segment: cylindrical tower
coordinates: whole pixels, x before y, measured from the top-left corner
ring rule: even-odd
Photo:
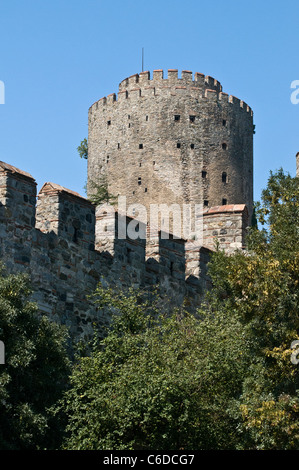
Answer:
[[[251,217],[253,202],[253,115],[251,108],[244,102],[223,92],[221,84],[213,78],[199,73],[193,75],[191,71],[182,71],[181,78],[178,78],[178,70],[169,70],[165,79],[162,70],[154,70],[152,79],[149,72],[143,72],[132,76],[120,82],[118,95],[112,94],[94,103],[89,110],[88,161],[88,182],[97,180],[102,173],[107,175],[110,194],[126,196],[128,204],[141,203],[148,209],[150,204],[203,204],[207,207],[229,204],[246,204]]]

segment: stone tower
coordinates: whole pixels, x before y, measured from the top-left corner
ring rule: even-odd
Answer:
[[[162,70],[154,70],[152,79],[149,72],[143,72],[127,78],[120,83],[118,94],[114,93],[97,101],[89,109],[88,158],[88,184],[98,179],[101,174],[106,174],[110,192],[116,196],[126,196],[128,204],[142,204],[148,209],[150,204],[202,204],[207,211],[210,207],[237,204],[246,204],[251,221],[253,202],[253,113],[250,107],[244,102],[223,92],[221,84],[212,77],[183,70],[179,79],[177,70],[171,69],[165,78]]]

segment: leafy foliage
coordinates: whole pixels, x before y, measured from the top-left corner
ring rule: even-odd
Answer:
[[[95,345],[90,357],[81,358],[73,371],[70,390],[65,394],[63,405],[68,417],[67,438],[63,447],[70,449],[296,449],[299,445],[298,412],[299,408],[298,385],[298,366],[291,363],[290,343],[298,337],[298,282],[299,278],[298,221],[298,180],[281,172],[271,174],[267,188],[263,193],[262,202],[255,207],[258,222],[267,226],[261,230],[254,226],[248,235],[248,250],[229,256],[219,251],[213,255],[210,270],[213,288],[194,317],[179,309],[167,317],[154,303],[141,301],[136,292],[116,293],[99,286],[95,296],[99,308],[110,308],[113,313],[112,326],[104,340]]]
[[[66,351],[66,333],[57,325],[52,323],[44,317],[38,318],[36,305],[28,300],[31,293],[29,279],[24,274],[10,275],[6,276],[2,270],[0,278],[0,337],[5,345],[5,364],[0,366],[0,448],[16,450],[41,449],[54,447],[59,445],[59,424],[50,412],[50,408],[58,400],[66,386],[70,366]]]
[[[299,403],[298,389],[299,381],[298,366],[291,363],[291,341],[298,339],[299,315],[299,298],[298,293],[299,271],[299,179],[285,175],[281,169],[275,174],[271,173],[267,188],[262,195],[262,202],[257,205],[257,214],[259,223],[267,228],[260,230],[253,228],[248,237],[249,250],[245,253],[239,253],[229,258],[222,253],[216,253],[210,270],[210,274],[214,283],[213,297],[217,299],[220,308],[237,315],[244,324],[244,332],[247,338],[251,338],[252,348],[251,354],[252,360],[247,376],[244,380],[243,394],[236,405],[244,438],[243,446],[247,448],[272,449],[296,449],[299,445],[299,423],[298,419]]]
[[[102,174],[99,178],[97,182],[91,181],[89,182],[90,188],[88,198],[92,203],[96,205],[107,204],[115,205],[117,201],[117,197],[109,193],[108,182],[106,174]]]
[[[104,203],[110,204],[112,205],[116,204],[117,198],[109,192],[108,187],[108,183],[107,176],[104,174],[99,177],[97,181],[89,181],[88,196],[89,200],[96,205],[100,205]],[[80,158],[88,159],[88,142],[85,137],[77,148]],[[86,191],[87,189],[86,184],[85,189]]]
[[[88,159],[88,142],[86,138],[84,138],[81,142],[79,146],[77,148],[79,155],[79,157],[84,159]]]
[[[227,412],[227,402],[241,393],[242,379],[247,367],[249,347],[241,333],[241,325],[235,317],[210,316],[200,319],[178,310],[169,316],[162,314],[153,304],[142,302],[134,292],[118,293],[99,287],[97,293],[101,307],[108,306],[114,310],[112,327],[105,339],[95,347],[91,357],[82,358],[74,370],[71,380],[71,388],[66,394],[64,405],[69,417],[68,438],[64,446],[68,449],[208,449],[234,448],[236,422]]]

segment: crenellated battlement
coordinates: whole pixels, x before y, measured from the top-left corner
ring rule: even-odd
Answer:
[[[179,77],[178,69],[169,69],[167,78],[164,78],[164,70],[154,70],[152,78],[149,71],[139,73],[122,80],[119,85],[119,90],[117,94],[113,93],[100,99],[91,105],[88,112],[91,114],[101,108],[115,105],[119,101],[140,99],[150,96],[156,97],[166,95],[170,92],[173,96],[185,93],[196,99],[206,99],[224,104],[232,105],[245,111],[253,116],[252,109],[245,103],[232,95],[229,95],[223,92],[221,83],[213,77],[196,72],[193,77],[193,71],[183,70],[181,73],[181,77]]]
[[[222,87],[219,81],[207,75],[206,76],[200,73],[196,72],[193,78],[193,72],[188,70],[183,70],[180,78],[179,75],[178,69],[168,69],[166,78],[163,70],[153,70],[153,77],[151,78],[149,70],[138,74],[135,74],[121,81],[119,85],[119,91],[138,86],[142,88],[143,85],[148,86],[155,86],[158,88],[166,86],[171,86],[190,85],[203,88],[212,88],[219,92],[222,91]]]
[[[109,318],[104,311],[98,312],[89,298],[100,280],[110,286],[125,289],[132,287],[148,292],[157,287],[161,301],[170,300],[170,305],[179,305],[188,297],[191,309],[199,303],[204,289],[208,287],[207,263],[215,240],[219,239],[220,244],[227,252],[243,247],[247,210],[244,205],[213,208],[203,213],[203,243],[201,247],[193,240],[178,239],[160,230],[153,230],[138,219],[116,211],[113,206],[96,208],[91,202],[76,192],[51,182],[46,182],[36,195],[36,182],[30,174],[4,162],[0,162],[0,258],[10,273],[22,271],[30,274],[34,291],[33,297],[42,313],[47,314],[51,319],[69,326],[72,335],[77,338],[90,335],[95,321],[101,328],[109,323]],[[138,225],[141,236],[131,237],[132,225]],[[144,229],[139,228],[143,223]]]

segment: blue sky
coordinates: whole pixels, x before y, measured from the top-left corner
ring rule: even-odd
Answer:
[[[86,161],[80,159],[77,152],[78,145],[88,134],[87,118],[89,106],[102,97],[117,91],[119,83],[125,78],[142,70],[141,52],[144,47],[144,70],[177,68],[179,72],[186,69],[210,75],[220,81],[225,92],[244,100],[253,109],[256,132],[254,139],[254,198],[258,201],[262,189],[266,186],[270,171],[283,167],[285,171],[295,175],[295,156],[299,148],[299,106],[291,103],[291,82],[299,79],[298,38],[299,0],[246,0],[189,0],[113,1],[91,0],[0,0],[0,79],[5,85],[5,104],[0,105],[0,159],[31,173],[38,183],[38,191],[46,180],[58,183],[85,196]]]

